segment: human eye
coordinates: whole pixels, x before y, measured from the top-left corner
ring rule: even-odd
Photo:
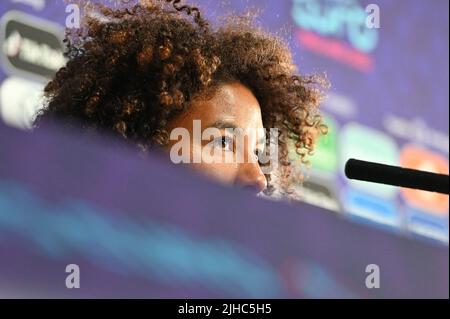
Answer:
[[[268,157],[268,151],[264,144],[259,147],[256,147],[254,151],[254,153],[256,160],[260,163],[264,163],[267,161]]]
[[[263,150],[258,148],[257,148],[254,153],[257,159],[259,160],[260,158],[263,154]]]
[[[232,151],[234,150],[233,145],[233,138],[232,138],[228,136],[222,136],[217,138],[213,141],[214,145],[218,146],[227,151]]]

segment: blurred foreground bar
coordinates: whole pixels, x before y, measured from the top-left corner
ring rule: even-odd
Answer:
[[[81,137],[75,133],[49,128],[32,134],[0,126],[0,297],[75,298],[119,297],[168,298],[409,298],[449,298],[449,252],[446,246],[409,239],[350,222],[328,211],[302,203],[293,205],[256,198],[244,192],[215,185],[165,161],[155,154],[146,160],[126,148],[117,148],[106,140]],[[368,289],[366,285],[366,266],[374,263],[380,268],[380,288]],[[77,264],[80,269],[80,288],[68,289],[65,283],[68,275],[65,271],[68,264]]]

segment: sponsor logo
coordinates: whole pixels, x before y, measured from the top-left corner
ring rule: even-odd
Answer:
[[[314,156],[312,156],[311,161],[313,170],[317,171],[317,173],[336,173],[338,164],[337,151],[337,126],[335,121],[330,117],[326,115],[325,122],[328,127],[328,132],[326,135],[320,136],[316,144],[314,151]]]
[[[392,230],[401,228],[401,218],[394,201],[391,201],[371,195],[349,188],[344,195],[344,203],[345,211],[348,212],[351,218],[365,222],[369,221],[387,227]]]
[[[10,11],[3,16],[0,22],[0,36],[2,40],[0,50],[1,61],[3,65],[9,73],[46,81],[54,75],[57,70],[65,65],[65,59],[63,55],[64,47],[62,42],[63,36],[63,31],[61,27],[48,21],[40,19],[30,15],[16,11]]]
[[[340,161],[342,166],[340,170],[344,174],[344,165],[349,158],[354,158],[369,161],[377,162],[390,165],[399,165],[398,153],[398,149],[394,140],[389,136],[380,131],[352,122],[343,127],[341,132],[339,142],[340,148]],[[352,187],[379,196],[391,198],[397,194],[397,188],[392,186],[378,184],[354,180],[346,180]]]
[[[42,104],[42,97],[44,85],[24,79],[16,77],[10,77],[5,80],[0,87],[0,116],[6,124],[19,128],[31,128],[34,117],[37,111]]]
[[[338,198],[337,193],[335,188],[330,186],[333,182],[315,178],[309,178],[300,185],[296,185],[296,190],[301,198],[302,201],[308,203],[312,205],[326,209],[336,212],[340,212],[340,203]]]
[[[438,154],[413,145],[407,145],[401,150],[400,157],[401,166],[408,168],[443,174],[448,174],[449,171],[448,160],[444,157]],[[449,204],[449,199],[448,195],[431,192],[412,189],[402,188],[401,193],[406,202],[410,205],[435,214],[448,216]]]
[[[354,0],[336,1],[338,0],[293,0],[293,4],[291,12],[292,19],[297,27],[295,32],[298,43],[304,48],[315,53],[331,58],[360,71],[367,72],[372,71],[374,64],[371,54],[377,47],[379,36],[379,30],[368,26],[368,11],[358,1]]]
[[[45,8],[46,2],[45,0],[11,0],[12,3],[18,3],[30,6],[36,11],[41,11]]]
[[[383,124],[387,132],[393,136],[433,148],[448,155],[449,153],[449,137],[448,133],[437,130],[426,123],[422,118],[416,117],[409,119],[400,117],[393,114],[388,114],[383,120]]]
[[[444,242],[448,244],[449,240],[449,222],[448,218],[443,218],[439,216],[433,215],[423,211],[411,208],[407,209],[407,226],[409,231],[416,235],[422,236]]]

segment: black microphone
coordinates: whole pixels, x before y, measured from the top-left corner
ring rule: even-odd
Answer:
[[[417,170],[388,165],[354,159],[349,159],[345,166],[345,174],[349,179],[353,179],[371,182],[416,189],[446,194],[449,195],[449,175],[440,174]]]

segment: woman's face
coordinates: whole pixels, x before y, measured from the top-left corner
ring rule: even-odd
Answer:
[[[172,135],[168,147],[169,151],[184,138],[173,133],[180,129],[185,132],[189,132],[189,140],[188,149],[190,161],[189,165],[207,176],[225,184],[253,189],[257,193],[266,188],[267,182],[255,155],[264,150],[265,142],[260,105],[251,91],[240,83],[223,84],[216,90],[212,96],[206,99],[198,98],[193,101],[186,112],[179,115],[169,123],[168,130]],[[215,128],[214,134],[208,134],[213,132],[207,128]],[[201,159],[195,162],[194,158]]]

